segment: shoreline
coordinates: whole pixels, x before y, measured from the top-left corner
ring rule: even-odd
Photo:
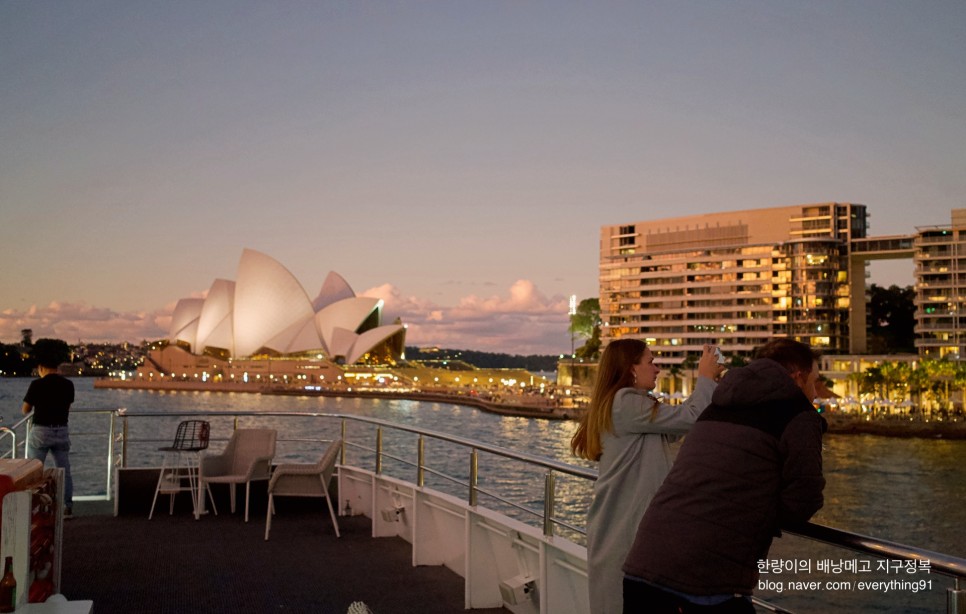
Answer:
[[[94,383],[94,388],[106,388],[136,390],[231,392],[283,396],[329,397],[390,399],[435,402],[467,406],[498,415],[553,420],[577,419],[582,409],[575,407],[526,406],[517,404],[496,402],[473,396],[418,391],[392,392],[369,390],[313,390],[265,387],[242,383],[182,382],[155,382],[149,383],[104,379],[97,379]],[[822,413],[828,424],[828,433],[839,435],[871,435],[889,437],[958,440],[966,439],[966,422],[915,421],[898,419],[865,420],[859,417]]]
[[[555,420],[565,420],[577,416],[578,412],[577,408],[550,407],[531,407],[493,402],[471,396],[413,392],[403,393],[396,393],[364,390],[358,391],[325,390],[313,391],[282,389],[269,389],[261,392],[262,394],[282,396],[307,396],[392,399],[437,402],[474,407],[490,413],[515,417],[537,418]]]
[[[932,439],[949,440],[961,440],[966,439],[966,422],[915,421],[906,419],[891,419],[865,420],[860,417],[847,416],[830,414],[821,414],[828,420],[828,434],[857,435],[873,435],[887,437]]]
[[[415,391],[397,392],[366,390],[321,389],[315,390],[261,386],[243,383],[214,382],[141,382],[125,380],[95,379],[94,388],[134,390],[228,392],[282,396],[290,396],[362,398],[390,399],[437,402],[469,406],[494,414],[516,417],[535,418],[554,420],[565,420],[578,417],[580,408],[569,407],[530,406],[490,401],[476,396]]]

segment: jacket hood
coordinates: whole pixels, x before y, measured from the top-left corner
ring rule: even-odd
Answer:
[[[804,396],[803,392],[782,365],[770,359],[758,359],[746,366],[731,369],[726,373],[713,393],[712,402],[720,407],[725,407],[738,405],[745,406],[767,402],[794,398]]]

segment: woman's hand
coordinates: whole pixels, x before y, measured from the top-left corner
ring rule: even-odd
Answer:
[[[724,370],[724,367],[717,362],[717,356],[715,350],[715,346],[711,345],[704,345],[702,355],[698,363],[698,374],[715,380]]]

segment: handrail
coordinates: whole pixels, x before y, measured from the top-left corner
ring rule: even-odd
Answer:
[[[16,432],[8,427],[0,427],[0,439],[9,438],[11,439],[11,450],[9,454],[2,454],[3,459],[7,457],[11,458],[15,458],[17,445],[16,436]]]
[[[412,426],[393,423],[383,419],[323,412],[256,411],[222,412],[199,411],[161,412],[142,412],[132,413],[121,410],[113,410],[115,414],[127,418],[193,416],[214,416],[233,417],[237,426],[237,418],[241,416],[276,417],[312,417],[337,419],[342,421],[342,439],[346,440],[345,423],[351,421],[375,425],[380,429],[387,428],[419,435],[419,449],[424,436],[456,444],[471,449],[472,459],[481,451],[501,457],[525,462],[548,470],[545,475],[545,494],[551,499],[545,503],[544,523],[546,535],[552,535],[552,529],[545,528],[557,523],[585,534],[585,532],[552,517],[554,472],[596,481],[598,471],[576,466],[524,452],[520,452],[455,435]],[[847,549],[880,557],[900,560],[929,561],[931,571],[955,578],[957,582],[966,579],[966,559],[838,529],[811,522],[785,532]],[[468,486],[471,503],[475,504],[476,492],[485,492],[476,487],[476,459],[471,461],[469,483],[463,483]],[[76,409],[75,412],[109,411],[104,409]],[[375,451],[378,459],[382,455],[380,441]],[[417,471],[423,471],[421,453]],[[129,440],[125,437],[123,442],[125,450]]]
[[[11,438],[11,445],[10,452],[1,455],[5,458],[17,458],[17,450],[18,446],[16,430],[22,427],[25,429],[25,436],[23,437],[24,455],[26,459],[26,442],[29,435],[30,424],[29,420],[33,415],[33,411],[23,416],[17,421],[9,426],[0,427],[0,439],[7,437]]]
[[[27,442],[33,425],[31,420],[35,412],[31,411],[9,426],[0,427],[0,441],[4,438],[10,438],[11,444],[9,451],[0,453],[1,458],[18,458],[18,448],[22,447],[22,458],[28,458]],[[107,494],[103,496],[75,496],[76,500],[109,498],[112,491],[113,477],[112,457],[114,450],[114,441],[115,417],[119,414],[123,414],[124,409],[114,408],[79,408],[71,411],[77,413],[104,413],[109,414],[111,423],[109,432],[108,453],[105,481]],[[24,435],[18,442],[17,429],[23,429]]]
[[[808,523],[794,530],[785,530],[784,532],[826,543],[834,546],[843,547],[858,552],[870,554],[884,558],[921,561],[929,561],[930,569],[955,578],[966,579],[966,559],[910,546],[891,541],[858,534],[815,523]]]
[[[470,478],[464,483],[455,478],[429,469],[429,472],[467,487],[469,505],[478,505],[478,494],[482,493],[514,508],[542,518],[544,535],[553,536],[553,526],[561,526],[585,536],[585,531],[554,517],[555,495],[553,489],[553,471],[595,481],[597,472],[524,452],[520,452],[474,440],[437,431],[399,424],[380,419],[323,412],[256,411],[220,412],[193,411],[151,412],[123,413],[126,423],[128,418],[221,416],[232,417],[236,428],[238,418],[242,416],[271,417],[307,417],[339,419],[344,423],[349,420],[376,426],[376,446],[372,449],[347,441],[343,430],[342,438],[345,446],[352,446],[375,454],[376,460],[375,474],[381,474],[383,470],[383,459],[388,458],[417,468],[417,472],[428,470],[420,461],[416,465],[404,459],[383,452],[383,429],[388,428],[463,446],[471,450]],[[550,487],[545,486],[544,510],[538,511],[507,500],[477,486],[478,455],[481,451],[493,455],[524,462],[547,470],[545,479]],[[125,446],[130,441],[125,437]]]
[[[212,416],[210,415],[227,416],[316,417],[350,420],[367,423],[415,434],[422,434],[433,438],[468,447],[506,458],[523,461],[537,466],[582,478],[597,480],[597,471],[572,465],[544,457],[512,450],[480,441],[432,430],[400,424],[382,419],[325,412],[252,411],[211,412],[207,411],[180,411],[178,412],[148,412],[126,413],[127,417]]]

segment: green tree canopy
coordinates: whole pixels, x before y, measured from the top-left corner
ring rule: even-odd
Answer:
[[[22,354],[21,345],[16,345],[0,344],[0,375],[9,376],[26,376],[30,374],[32,367]]]
[[[600,337],[600,306],[598,298],[589,298],[581,301],[576,308],[576,313],[571,315],[569,331],[574,335],[585,339],[585,343],[575,351],[576,357],[591,359],[598,357],[601,344]]]

